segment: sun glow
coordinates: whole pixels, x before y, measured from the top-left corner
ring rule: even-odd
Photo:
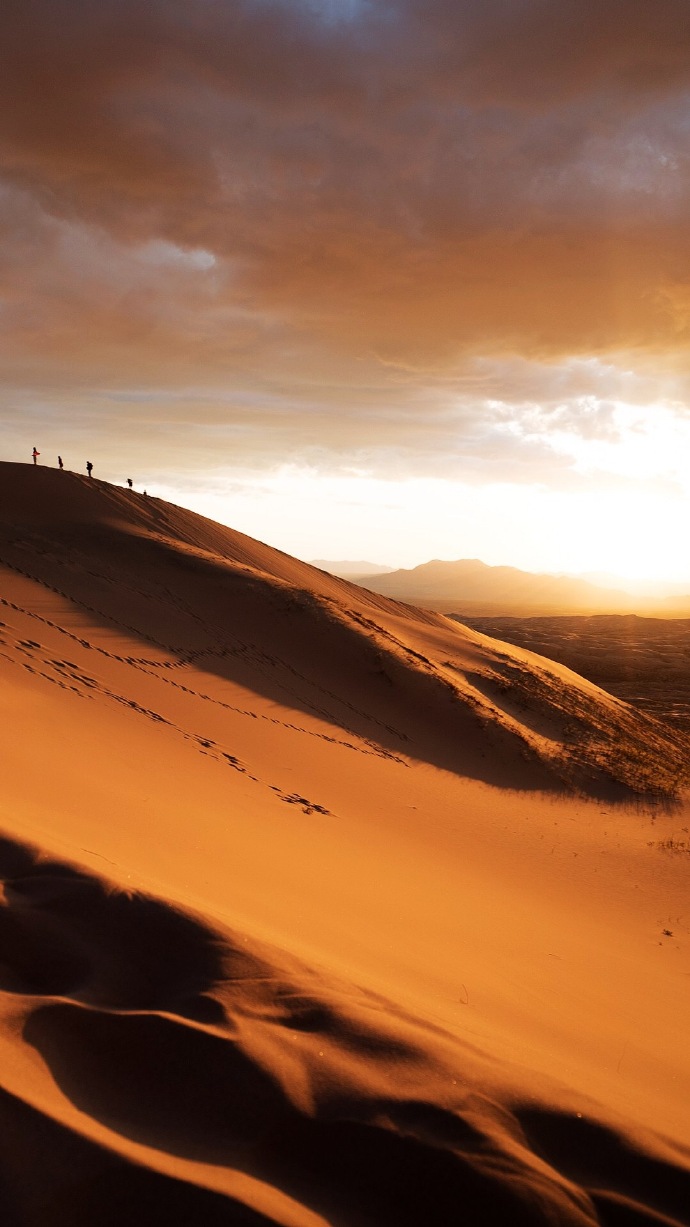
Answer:
[[[607,474],[641,482],[661,479],[677,485],[690,494],[690,419],[682,414],[682,407],[659,404],[642,407],[621,403],[611,405],[608,432],[604,437],[588,437],[569,432],[557,430],[551,433],[549,441],[554,450],[573,457],[576,471],[586,474]]]
[[[409,568],[431,559],[479,558],[491,565],[511,565],[528,571],[578,574],[589,571],[604,571],[635,580],[688,582],[690,592],[690,565],[687,551],[679,549],[677,527],[687,517],[688,503],[680,490],[644,489],[634,482],[591,481],[589,487],[557,491],[531,485],[503,483],[481,486],[436,479],[385,481],[364,475],[326,475],[315,470],[286,466],[271,473],[220,473],[207,489],[160,488],[162,495],[304,559],[321,558],[359,558]]]

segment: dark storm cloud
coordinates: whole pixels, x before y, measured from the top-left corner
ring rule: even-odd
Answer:
[[[483,426],[491,393],[480,386],[478,361],[494,372],[513,355],[512,378],[546,363],[533,398],[503,385],[495,399],[519,409],[541,396],[554,424],[569,413],[585,430],[604,429],[605,417],[588,417],[572,388],[566,407],[550,400],[552,373],[569,357],[634,351],[667,355],[682,351],[690,322],[689,161],[690,30],[686,0],[465,0],[367,0],[349,4],[312,0],[16,0],[4,14],[0,57],[0,148],[5,189],[0,198],[2,313],[6,378],[19,386],[162,389],[201,389],[200,414],[212,426],[231,417],[249,449],[250,421],[292,438],[295,447],[377,455],[398,433],[402,455],[413,454],[422,435],[441,450],[461,435],[465,454],[496,460],[496,451],[529,445]]]

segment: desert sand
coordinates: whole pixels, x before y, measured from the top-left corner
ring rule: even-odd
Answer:
[[[690,1224],[690,963],[688,739],[552,661],[345,582],[185,510],[77,475],[3,463],[0,467],[0,871],[3,887],[0,936],[0,1200],[9,1227],[90,1224],[271,1224],[348,1227]]]

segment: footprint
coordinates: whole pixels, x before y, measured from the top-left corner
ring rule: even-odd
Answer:
[[[333,816],[331,812],[325,807],[310,801],[306,798],[296,793],[292,794],[285,794],[279,789],[273,788],[285,803],[297,805],[301,806],[305,814],[309,814],[316,812],[328,816]]]

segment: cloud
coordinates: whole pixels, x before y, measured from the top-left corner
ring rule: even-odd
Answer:
[[[638,107],[645,96],[664,94],[687,85],[690,80],[690,45],[684,0],[662,0],[652,6],[644,0],[558,0],[487,0],[482,5],[456,4],[451,0],[410,0],[405,9],[416,19],[418,31],[431,26],[441,78],[452,82],[461,74],[465,90],[476,100],[506,103],[538,109],[550,108],[556,103],[597,92],[627,107]]]
[[[602,435],[613,429],[609,404],[641,395],[676,403],[686,387],[690,291],[688,108],[690,61],[686,0],[485,0],[354,0],[346,5],[315,0],[27,0],[4,17],[0,59],[0,143],[5,186],[0,194],[2,374],[18,405],[83,403],[113,432],[131,410],[146,429],[163,411],[181,422],[190,414],[197,432],[230,429],[235,452],[256,463],[280,456],[402,469],[414,461],[429,469],[544,473],[558,463],[545,440],[550,429]],[[540,431],[505,432],[505,415],[530,423],[540,413]],[[635,371],[635,389],[619,389],[627,371]]]

